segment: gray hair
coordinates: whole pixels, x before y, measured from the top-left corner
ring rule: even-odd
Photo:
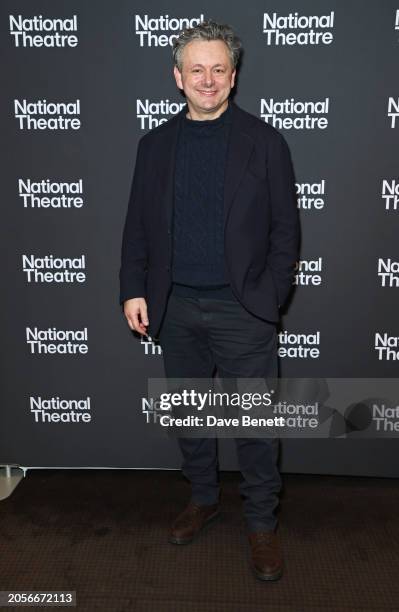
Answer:
[[[220,24],[210,19],[200,23],[194,27],[184,29],[180,32],[178,37],[173,40],[172,48],[174,63],[180,72],[182,71],[182,52],[186,45],[192,41],[197,40],[203,40],[207,41],[220,40],[224,42],[227,46],[232,66],[236,68],[241,54],[242,44],[240,40],[233,30],[232,27],[226,24]]]

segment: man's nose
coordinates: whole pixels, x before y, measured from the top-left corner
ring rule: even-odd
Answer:
[[[205,83],[208,87],[212,85],[214,81],[214,76],[212,72],[213,71],[206,71],[204,75],[204,85]]]

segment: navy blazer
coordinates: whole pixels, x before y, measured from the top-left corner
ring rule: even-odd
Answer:
[[[292,286],[296,263],[299,256],[299,219],[293,170],[289,149],[284,138],[275,128],[232,103],[232,122],[226,162],[224,192],[224,238],[226,265],[233,293],[243,306],[254,315],[273,322],[279,321],[279,307],[285,303]],[[175,149],[181,121],[188,109],[186,104],[177,115],[147,133],[139,140],[135,167],[123,233],[120,275],[120,305],[129,298],[144,297],[147,302],[149,321],[148,334],[154,338],[159,332],[172,283],[171,279]]]

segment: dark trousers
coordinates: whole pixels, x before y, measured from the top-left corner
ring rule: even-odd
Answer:
[[[250,313],[235,299],[218,299],[206,297],[185,297],[178,295],[173,287],[169,298],[159,337],[164,360],[166,378],[211,378],[216,367],[220,378],[278,377],[276,325],[261,319]],[[249,531],[272,530],[278,525],[274,512],[279,502],[278,495],[281,489],[281,479],[277,465],[279,442],[277,437],[264,438],[234,438],[236,447],[239,466],[243,479],[238,489],[244,500],[244,513]],[[219,498],[219,484],[217,446],[217,438],[177,438],[183,457],[182,471],[191,483],[191,500],[198,504],[215,504]]]

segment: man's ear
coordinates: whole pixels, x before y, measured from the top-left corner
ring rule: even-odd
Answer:
[[[182,79],[181,78],[181,74],[177,67],[178,66],[174,66],[174,75],[177,86],[179,89],[183,89]]]
[[[235,83],[236,70],[235,68],[232,72],[231,79],[231,88],[233,88]]]

